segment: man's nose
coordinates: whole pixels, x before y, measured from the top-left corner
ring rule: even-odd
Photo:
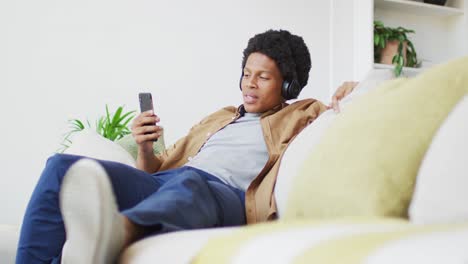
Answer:
[[[254,77],[250,77],[252,78],[248,78],[247,81],[247,87],[251,88],[255,88],[257,87],[256,78]]]

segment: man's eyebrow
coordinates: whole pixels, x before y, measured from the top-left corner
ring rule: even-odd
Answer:
[[[272,72],[268,70],[259,70],[260,73],[263,73],[272,74]],[[247,71],[252,72],[249,68],[246,67],[245,66],[243,71]]]

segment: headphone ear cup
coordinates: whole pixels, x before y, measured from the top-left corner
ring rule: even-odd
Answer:
[[[282,91],[282,95],[286,100],[295,99],[297,98],[300,93],[302,89],[296,79],[292,79],[292,81],[288,81],[288,80],[283,81]]]
[[[284,99],[288,100],[290,99],[289,96],[289,90],[290,82],[288,80],[284,80],[282,84],[282,88],[281,92],[282,96]]]
[[[290,99],[296,99],[299,95],[302,89],[299,83],[296,79],[293,79],[289,88],[289,91]]]

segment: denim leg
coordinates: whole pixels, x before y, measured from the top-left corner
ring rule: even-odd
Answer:
[[[222,226],[241,225],[245,223],[243,192],[235,188],[226,185],[217,178],[197,169],[186,167],[162,172],[152,175],[120,163],[96,160],[104,167],[111,181],[119,209],[132,221],[141,225],[151,227],[155,232],[162,233],[178,230]],[[84,157],[64,154],[58,154],[53,156],[48,160],[40,178],[31,197],[24,216],[17,252],[16,263],[59,263],[61,251],[66,238],[58,198],[63,177],[70,165]]]
[[[58,193],[64,174],[73,163],[81,157],[68,155],[56,155],[49,158],[36,186],[32,194],[23,219],[17,252],[16,263],[49,263],[52,259],[60,254],[61,248],[65,240],[65,232],[62,219],[59,208]]]
[[[17,250],[16,263],[25,263],[29,264],[40,263],[49,263],[53,260],[58,263],[60,262],[60,254],[66,238],[63,222],[59,206],[59,192],[63,177],[66,172],[71,165],[83,157],[79,156],[63,154],[57,154],[49,158],[31,197],[24,216]],[[160,180],[153,177],[147,173],[119,163],[107,161],[103,161],[97,160],[105,169],[109,176],[113,186],[116,191],[116,196],[118,205],[121,210],[128,208],[136,204],[146,197],[150,195],[160,187]]]
[[[165,182],[156,192],[142,201],[137,205],[129,209],[122,212],[133,222],[146,227],[150,232],[146,235],[159,234],[179,230],[203,228],[223,226],[232,226],[245,224],[245,219],[244,192],[223,183],[215,177],[207,173],[197,169],[189,167],[183,167],[181,168],[158,173],[153,176],[157,178],[162,176]]]

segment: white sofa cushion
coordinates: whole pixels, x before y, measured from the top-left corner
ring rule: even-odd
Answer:
[[[319,141],[326,130],[335,119],[337,115],[333,110],[328,110],[320,115],[314,122],[303,130],[294,140],[289,146],[282,159],[275,188],[275,196],[279,218],[285,210],[289,192],[294,180],[294,176],[299,174],[300,167]],[[358,85],[353,92],[343,99],[340,103],[341,112],[346,111],[346,107],[351,101],[376,87],[382,82],[393,78],[393,74],[392,70],[386,69],[371,70],[364,79]]]
[[[66,149],[64,153],[71,154],[80,155],[98,159],[114,161],[119,162],[136,168],[136,161],[124,148],[112,141],[103,137],[93,130],[87,129],[74,135],[72,145]]]
[[[427,152],[418,173],[415,190],[409,212],[410,220],[415,223],[425,224],[432,223],[447,223],[468,222],[468,147],[468,96],[465,96],[457,105],[447,117],[434,137],[430,147]]]

